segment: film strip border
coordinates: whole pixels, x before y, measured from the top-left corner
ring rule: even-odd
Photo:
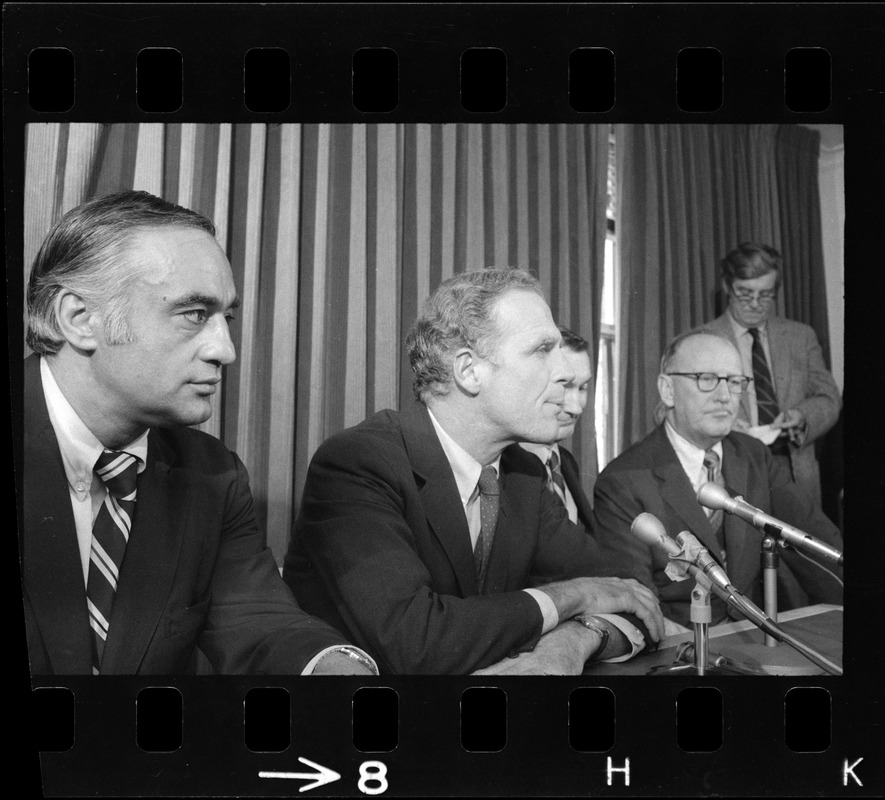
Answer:
[[[35,691],[37,718],[55,721],[40,733],[46,794],[268,796],[310,792],[322,795],[467,796],[689,795],[711,792],[725,796],[866,795],[881,775],[873,750],[848,744],[844,734],[852,715],[841,689],[805,681],[786,689],[767,679],[755,684],[752,704],[727,681],[715,686],[684,679],[608,681],[602,687],[593,678],[483,681],[459,679],[378,679],[372,686],[349,678],[309,682],[276,677],[262,682],[244,679],[172,679],[158,686],[145,679],[109,679],[101,682],[82,680],[67,688],[49,687]]]
[[[719,111],[724,105],[725,74],[722,51],[714,47],[689,47],[679,50],[662,69],[672,71],[676,106],[682,112],[707,113]],[[259,47],[248,50],[243,59],[242,102],[251,113],[283,113],[292,108],[293,78],[290,50],[279,47]],[[184,108],[185,59],[176,48],[146,47],[135,56],[135,99],[139,112],[173,114]],[[508,53],[497,47],[472,47],[462,51],[459,61],[459,100],[462,110],[474,113],[499,113],[508,106]],[[568,55],[566,87],[569,107],[577,113],[602,113],[613,110],[616,100],[616,61],[614,52],[606,47],[578,47]],[[400,102],[400,60],[396,50],[388,47],[359,48],[352,56],[351,97],[355,111],[370,114],[395,112]],[[71,49],[40,47],[28,53],[28,103],[33,111],[48,113],[70,112],[75,108],[77,91],[77,61]],[[827,48],[798,46],[787,51],[783,58],[784,105],[790,112],[824,112],[830,107],[832,60]]]
[[[881,340],[872,274],[882,251],[883,5],[855,4],[486,5],[218,5],[8,4],[4,6],[4,148],[7,256],[13,264],[20,253],[24,124],[56,121],[413,122],[825,122],[846,124],[846,262],[860,265],[849,292],[854,327],[867,343]],[[846,595],[845,679],[552,679],[548,680],[414,679],[312,682],[124,679],[51,681],[32,694],[22,727],[20,773],[36,776],[42,766],[42,792],[51,795],[235,794],[292,795],[295,787],[312,794],[465,795],[832,795],[877,796],[882,793],[883,689],[879,673],[881,582],[882,543],[872,534],[861,542]],[[851,458],[845,480],[862,501],[846,511],[850,527],[868,534],[877,532],[879,484]],[[848,370],[874,383],[882,368],[876,347],[856,348]],[[8,574],[17,641],[24,642],[17,565]],[[307,790],[315,778],[263,778],[258,773],[321,774],[320,766],[341,776]],[[10,309],[10,353],[21,353],[19,313]],[[8,297],[22,297],[14,269],[8,274]],[[17,653],[24,692],[31,689],[23,652]],[[679,739],[682,730],[712,734],[699,743]],[[871,428],[863,442],[882,438]]]
[[[747,116],[785,121],[848,121],[874,115],[879,104],[874,82],[862,79],[877,74],[882,25],[880,4],[695,4],[569,4],[542,6],[531,4],[387,4],[317,5],[89,4],[36,6],[5,4],[5,39],[16,51],[5,63],[7,86],[18,87],[6,104],[32,112],[35,120],[66,112],[78,119],[137,119],[239,121],[248,119],[314,121],[583,121],[641,115],[643,121],[744,122]]]

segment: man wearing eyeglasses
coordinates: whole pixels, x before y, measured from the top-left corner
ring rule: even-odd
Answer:
[[[707,510],[696,501],[697,488],[709,481],[720,483],[755,506],[842,550],[840,533],[803,491],[792,482],[787,469],[760,440],[733,430],[741,402],[753,380],[744,371],[739,352],[727,338],[695,330],[675,338],[662,357],[658,388],[666,417],[653,432],[612,461],[600,475],[595,488],[596,536],[617,573],[635,578],[657,592],[665,618],[689,626],[692,579],[674,583],[666,573],[667,555],[635,538],[630,529],[634,518],[645,511],[659,518],[672,537],[685,530],[695,535],[727,572],[734,586],[760,606],[764,603],[761,567],[761,533],[735,516]],[[797,551],[782,552],[778,574],[778,598],[780,611],[817,603],[842,603],[841,572],[826,564],[826,571]],[[715,596],[711,604],[713,624],[729,621],[730,610]]]
[[[749,389],[742,395],[735,427],[762,440],[788,469],[793,479],[821,503],[820,471],[813,444],[837,422],[842,403],[838,387],[824,363],[821,347],[811,326],[776,316],[776,297],[781,284],[782,258],[778,251],[767,245],[742,243],[721,261],[723,291],[729,302],[725,314],[700,327],[728,338],[739,348],[744,374],[755,378]]]

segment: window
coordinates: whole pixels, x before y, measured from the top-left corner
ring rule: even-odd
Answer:
[[[618,311],[616,300],[617,275],[616,270],[617,243],[615,222],[616,210],[615,140],[614,133],[610,129],[607,183],[607,231],[604,256],[604,272],[601,307],[601,327],[595,391],[595,411],[598,465],[600,472],[616,454],[617,432],[617,327]]]

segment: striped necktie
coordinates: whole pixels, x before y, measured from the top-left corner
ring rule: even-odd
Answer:
[[[710,449],[705,451],[703,463],[707,471],[707,480],[716,484],[721,487],[725,488],[725,483],[720,469],[721,461],[719,456],[714,450]],[[713,511],[709,518],[710,525],[713,532],[716,536],[720,551],[720,561],[724,567],[725,561],[724,534],[722,530],[724,513],[720,508]]]
[[[474,554],[477,582],[480,590],[484,581],[498,517],[499,505],[499,494],[500,490],[497,473],[494,467],[488,466],[482,468],[479,480],[481,529],[474,548]]]
[[[770,424],[777,416],[779,412],[778,403],[776,399],[771,376],[760,337],[760,332],[758,328],[748,328],[753,339],[752,350],[752,357],[753,375],[758,413],[758,424],[763,425]]]
[[[549,490],[557,496],[565,506],[565,484],[560,465],[560,459],[557,451],[554,448],[551,452],[547,462],[548,474],[548,480],[547,485]]]
[[[126,452],[104,450],[96,462],[95,472],[107,487],[108,493],[94,521],[87,585],[87,601],[91,626],[93,633],[93,675],[99,673],[121,567],[131,528],[135,505],[137,468],[138,460]]]

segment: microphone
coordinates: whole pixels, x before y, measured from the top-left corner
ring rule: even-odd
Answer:
[[[683,576],[686,570],[690,572],[723,601],[759,627],[767,631],[774,621],[733,586],[724,570],[692,534],[686,531],[677,535],[679,544],[667,535],[665,528],[658,518],[646,511],[635,517],[630,530],[647,545],[665,550],[671,562],[681,566],[679,570]]]
[[[839,565],[843,564],[843,554],[835,548],[788,524],[769,515],[748,503],[741,497],[732,497],[726,489],[712,482],[707,482],[700,487],[697,494],[697,501],[708,509],[721,510],[738,517],[767,534],[782,538],[786,542],[822,557]]]
[[[644,512],[636,517],[631,526],[631,532],[648,545],[662,549],[666,552],[670,560],[676,562],[683,567],[679,570],[683,575],[686,568],[694,574],[699,572],[707,578],[709,582],[729,593],[738,591],[731,585],[728,577],[722,568],[692,534],[684,531],[678,535],[679,545],[669,536],[660,520],[650,513]]]
[[[668,535],[662,523],[652,514],[644,512],[635,518],[630,530],[647,545],[662,548],[673,562],[682,562],[692,574],[710,588],[714,593],[764,632],[779,641],[788,644],[807,658],[831,674],[842,675],[842,668],[835,664],[780,628],[766,613],[732,586],[725,573],[693,535],[687,532],[680,533],[677,538],[681,542],[681,547]]]

